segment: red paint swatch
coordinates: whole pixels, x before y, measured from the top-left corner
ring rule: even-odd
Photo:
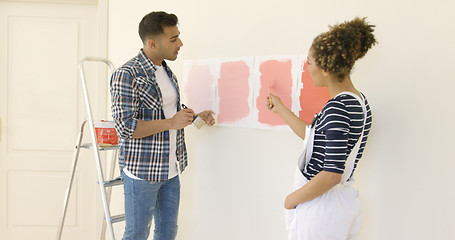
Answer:
[[[270,111],[266,105],[266,99],[270,91],[281,99],[282,103],[290,109],[292,105],[292,87],[293,83],[292,72],[292,61],[288,59],[284,61],[270,60],[261,63],[259,69],[261,74],[259,95],[256,101],[256,106],[258,110],[258,121],[261,123],[267,124],[272,126],[285,125],[285,121],[277,114]]]
[[[212,86],[214,82],[214,78],[210,72],[210,68],[209,64],[196,64],[191,67],[188,73],[188,77],[187,82],[185,85],[185,90],[187,94],[187,98],[188,102],[186,104],[191,108],[197,113],[206,110],[213,110],[214,95],[214,91],[212,90]]]
[[[247,117],[250,111],[249,102],[249,94],[250,90],[249,81],[250,71],[248,65],[243,61],[236,61],[234,62],[227,62],[221,63],[220,70],[220,77],[218,80],[219,110],[217,119],[218,123],[231,123]]]
[[[327,87],[317,87],[315,86],[308,70],[308,63],[309,62],[305,61],[302,73],[302,79],[303,87],[300,92],[300,106],[302,110],[299,113],[299,118],[307,123],[311,123],[315,114],[319,113],[330,98],[330,96]]]

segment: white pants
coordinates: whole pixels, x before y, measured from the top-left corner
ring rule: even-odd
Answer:
[[[299,205],[294,209],[289,210],[285,209],[285,213],[289,240],[358,240],[361,221],[361,209],[360,202],[358,198],[358,192],[347,183],[337,185],[322,195],[312,200]],[[295,183],[295,190],[305,185],[308,181],[297,167]]]

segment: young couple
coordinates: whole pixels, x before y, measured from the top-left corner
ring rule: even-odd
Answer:
[[[302,155],[298,161],[295,184],[295,191],[287,196],[284,203],[288,227],[289,239],[309,240],[320,239],[358,239],[361,213],[357,192],[348,184],[365,147],[371,124],[371,114],[366,97],[354,88],[350,76],[350,72],[356,60],[364,56],[376,42],[373,34],[374,26],[368,24],[365,19],[356,19],[330,27],[329,31],[321,34],[315,38],[309,50],[308,61],[308,68],[315,85],[328,88],[331,98],[311,123],[306,123],[293,114],[281,101],[279,97],[272,94],[265,100],[269,109],[280,115],[297,135],[305,140],[305,147]],[[165,60],[175,60],[183,43],[179,37],[178,20],[177,16],[163,12],[151,12],[144,17],[139,25],[139,33],[143,46],[138,55],[116,70],[111,79],[112,112],[117,132],[120,138],[119,161],[124,185],[126,225],[123,240],[147,240],[153,218],[155,223],[154,240],[174,240],[177,233],[177,220],[180,196],[179,172],[183,171],[187,165],[187,153],[184,138],[184,128],[193,122],[194,110],[181,108],[178,82]],[[215,123],[212,111],[207,110],[197,114],[209,127]]]

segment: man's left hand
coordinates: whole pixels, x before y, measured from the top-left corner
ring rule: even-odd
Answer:
[[[215,120],[213,116],[214,114],[214,112],[209,110],[207,110],[198,114],[199,117],[209,126],[213,126],[215,124]]]

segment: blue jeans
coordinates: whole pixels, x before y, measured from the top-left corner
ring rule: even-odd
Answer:
[[[180,197],[180,186],[179,175],[173,178],[162,182],[155,182],[140,180],[136,180],[129,177],[122,171],[122,177],[124,185],[125,205],[125,216],[126,226],[122,240],[147,240],[150,233],[150,227],[153,218],[155,223],[154,240],[174,240],[177,233],[177,221]]]

